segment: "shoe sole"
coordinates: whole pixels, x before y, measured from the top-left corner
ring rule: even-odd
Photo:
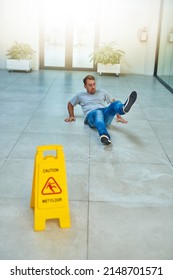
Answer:
[[[102,143],[106,145],[107,145],[111,144],[111,140],[106,136],[105,135],[100,137]]]
[[[134,90],[130,95],[126,102],[126,103],[123,109],[124,113],[130,112],[128,111],[130,110],[132,106],[135,102],[137,98],[137,94]]]

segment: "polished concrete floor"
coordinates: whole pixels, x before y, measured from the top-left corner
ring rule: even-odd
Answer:
[[[83,89],[82,79],[88,72],[42,71],[34,71],[30,73],[9,72],[0,69],[0,210],[0,259],[66,259],[93,260],[106,259],[110,260],[151,259],[173,259],[173,95],[158,81],[154,77],[141,75],[99,76],[96,72],[97,86],[107,89],[115,98],[124,101],[132,90],[137,90],[138,98],[132,109],[125,117],[129,124],[121,124],[114,121],[109,129],[112,139],[112,146],[102,146],[96,131],[83,124],[83,115],[80,107],[76,106],[76,123],[64,123],[67,114],[66,104],[73,95]],[[36,146],[58,144],[63,146],[66,160],[66,170],[68,185],[71,224],[71,228],[65,229],[60,228],[58,220],[48,220],[44,231],[35,232],[33,227],[34,211],[30,207],[30,203]]]

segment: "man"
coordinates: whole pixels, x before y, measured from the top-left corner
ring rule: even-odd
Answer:
[[[67,122],[71,122],[76,120],[74,113],[74,107],[78,104],[81,106],[84,114],[84,123],[89,125],[92,128],[96,128],[99,134],[101,142],[106,145],[111,144],[111,138],[108,132],[106,127],[111,124],[112,121],[116,114],[117,122],[126,123],[128,122],[120,116],[128,113],[131,107],[135,103],[138,94],[134,91],[130,94],[128,98],[124,104],[118,100],[112,99],[108,92],[102,89],[96,91],[96,86],[95,77],[91,75],[87,75],[83,80],[84,86],[87,90],[85,92],[81,92],[74,96],[68,103],[68,109],[69,117],[64,120]],[[106,101],[109,106],[104,106]]]

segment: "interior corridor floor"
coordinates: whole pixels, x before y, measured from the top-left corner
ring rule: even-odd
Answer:
[[[43,259],[72,260],[142,260],[156,259],[164,260],[173,260],[173,94],[166,89],[158,80],[151,76],[122,74],[118,77],[104,75],[100,76],[96,73],[89,72],[55,71],[50,70],[34,71],[30,73],[14,72],[10,73],[6,70],[0,70],[0,210],[0,259],[27,260]],[[34,159],[37,147],[51,144],[62,145],[64,149],[68,187],[71,222],[71,228],[65,229],[60,228],[58,220],[48,220],[44,231],[33,231],[34,211],[30,207],[30,202],[34,164]],[[97,86],[108,90],[113,97],[125,101],[131,91],[136,90],[138,94],[138,98],[131,110],[125,117],[129,124],[124,124],[113,122],[109,129],[112,139],[112,144],[108,146],[101,144],[97,131],[83,124],[83,115],[80,107],[76,106],[76,122],[66,124],[64,120],[67,116],[67,101],[83,88],[82,80],[87,73],[96,75]]]

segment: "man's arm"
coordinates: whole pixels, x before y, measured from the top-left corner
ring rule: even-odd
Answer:
[[[69,102],[68,101],[67,110],[68,108],[69,117],[64,120],[66,122],[71,122],[76,120],[75,116],[74,115],[74,106]]]

